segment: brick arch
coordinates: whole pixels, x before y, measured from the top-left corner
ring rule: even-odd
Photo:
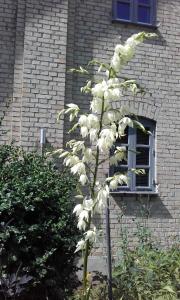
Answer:
[[[119,108],[122,106],[126,107],[129,111],[129,112],[133,113],[138,116],[140,116],[151,119],[157,121],[158,117],[158,116],[160,113],[160,107],[153,104],[152,102],[152,104],[140,101],[129,101],[125,100],[127,101],[118,101],[114,104],[114,108]]]

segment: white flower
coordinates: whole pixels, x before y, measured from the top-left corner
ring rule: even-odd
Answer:
[[[85,234],[85,240],[87,241],[88,240],[92,243],[96,242],[96,229],[94,226],[94,230],[88,230]]]
[[[93,142],[97,140],[97,138],[98,130],[93,128],[91,129],[90,129],[89,133],[90,137],[90,141]]]
[[[120,84],[120,82],[118,78],[112,78],[108,80],[108,85],[109,87],[114,86],[115,87]]]
[[[102,82],[95,85],[92,89],[92,95],[96,98],[101,98],[101,100],[104,96],[104,92],[107,88],[107,83],[104,79]]]
[[[110,157],[110,165],[117,165],[118,163],[118,162],[122,161],[125,157],[125,155],[126,147],[117,147],[117,148],[113,156]]]
[[[65,105],[70,108],[75,110],[79,110],[79,109],[78,105],[74,104],[75,103],[72,103]]]
[[[134,48],[131,44],[126,42],[124,46],[122,45],[117,45],[115,48],[115,53],[117,56],[118,54],[121,60],[121,63],[129,61],[133,56],[134,54]]]
[[[89,129],[94,128],[98,129],[99,127],[99,120],[97,116],[93,114],[89,114],[87,118],[87,125]]]
[[[79,215],[79,219],[85,220],[88,221],[89,215],[88,211],[86,210],[85,210],[81,211],[81,213]]]
[[[114,123],[113,122],[110,126],[111,130],[114,134],[116,137],[117,133],[117,125]]]
[[[134,55],[135,50],[134,49],[129,43],[125,43],[125,45],[120,45],[120,44],[115,47],[115,51],[113,57],[111,61],[111,67],[117,72],[118,72],[122,69],[123,65],[124,65],[130,60],[131,60]]]
[[[116,138],[114,130],[110,129],[104,129],[101,131],[100,138],[97,143],[97,145],[99,148],[101,152],[105,152],[110,149],[115,141],[115,137]]]
[[[123,54],[125,52],[124,47],[123,45],[119,44],[118,43],[115,47],[115,50],[114,50],[117,55]]]
[[[124,184],[125,182],[127,185],[128,181],[128,177],[126,175],[122,174],[118,175],[116,175],[117,178],[120,185]]]
[[[83,151],[85,149],[84,142],[85,141],[76,141],[76,142],[73,140],[71,141],[67,144],[71,147],[69,148],[72,148],[73,153],[80,152],[78,151]]]
[[[95,202],[91,199],[85,199],[83,204],[85,209],[89,211],[92,211],[94,203]]]
[[[119,124],[123,124],[127,126],[128,124],[128,126],[133,127],[133,122],[129,117],[125,117],[121,119],[119,123]]]
[[[111,180],[110,181],[109,185],[110,189],[114,190],[117,189],[118,186],[123,184],[125,184],[123,183],[128,184],[128,179],[126,175],[122,174],[118,175],[113,176]]]
[[[91,108],[92,112],[96,113],[100,113],[102,109],[102,99],[98,98],[93,98],[92,102],[91,103]]]
[[[119,122],[118,130],[119,136],[125,135],[124,134],[124,132],[127,126],[133,127],[133,122],[130,118],[126,117],[122,118]]]
[[[77,226],[78,229],[81,230],[85,230],[86,226],[86,224],[85,220],[81,219],[79,219]]]
[[[85,115],[81,115],[78,122],[80,126],[86,126],[87,124],[87,116]]]
[[[122,94],[119,88],[112,88],[107,90],[106,90],[104,94],[104,99],[107,100],[116,101],[121,99],[119,98],[123,95]]]
[[[100,211],[104,206],[105,208],[107,201],[108,196],[109,198],[109,188],[106,184],[105,188],[101,188],[97,195],[97,207]]]
[[[83,162],[79,162],[72,167],[71,168],[71,172],[74,174],[80,174],[78,175],[86,174],[85,167],[84,163]]]
[[[80,129],[82,137],[84,138],[87,137],[88,133],[88,128],[86,126],[82,126]]]
[[[81,204],[77,204],[74,209],[73,212],[74,214],[75,212],[76,216],[79,216],[80,214],[83,210],[83,205]]]
[[[135,52],[133,47],[132,47],[127,44],[124,48],[125,48],[125,52],[123,56],[121,57],[123,58],[125,62],[127,62],[133,58]]]
[[[79,251],[84,249],[85,245],[85,241],[84,240],[80,240],[77,244],[76,248],[75,253]]]
[[[89,212],[86,210],[82,210],[79,215],[78,223],[77,227],[81,230],[85,230],[86,226],[86,221],[88,221],[89,217]]]
[[[116,122],[118,118],[118,114],[117,111],[113,110],[110,110],[106,112],[105,111],[103,119],[103,123],[107,125],[108,124],[114,122]]]
[[[117,189],[118,185],[118,180],[114,178],[114,179],[110,181],[110,186],[109,184],[110,188],[111,189],[113,190]]]
[[[88,180],[88,177],[85,175],[83,174],[81,175],[80,176],[79,182],[84,186],[87,182]]]
[[[82,161],[85,162],[90,163],[88,162],[93,162],[94,161],[94,157],[92,151],[92,149],[90,148],[86,148],[84,151]]]
[[[133,34],[130,38],[128,38],[125,44],[126,45],[130,46],[130,47],[134,48],[141,43],[142,43],[145,37],[144,33],[141,32],[137,34]]]
[[[74,155],[72,156],[69,155],[69,156],[64,159],[64,164],[67,166],[73,166],[79,162],[79,158],[78,157]]]
[[[111,60],[111,67],[117,72],[119,72],[120,71],[122,67],[121,62],[121,60],[118,54],[116,53],[115,52]]]

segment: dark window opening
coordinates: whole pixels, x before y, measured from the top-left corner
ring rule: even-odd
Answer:
[[[116,20],[132,23],[153,26],[157,25],[156,24],[156,0],[114,0],[113,3],[113,19]]]

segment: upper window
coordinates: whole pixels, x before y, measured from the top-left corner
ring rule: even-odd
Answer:
[[[117,191],[126,192],[156,192],[155,175],[155,122],[151,120],[143,118],[138,119],[144,126],[146,130],[151,134],[145,133],[141,129],[128,127],[127,126],[125,134],[121,139],[117,140],[113,151],[116,149],[116,146],[125,146],[127,151],[127,159],[119,163],[118,166],[114,166],[110,168],[110,176],[117,172],[128,175],[128,185],[125,184],[119,187]],[[144,174],[137,174],[131,169],[137,169],[135,170],[144,169]]]
[[[156,22],[156,0],[114,0],[113,5],[113,19],[125,22],[139,24],[153,26],[155,26]]]

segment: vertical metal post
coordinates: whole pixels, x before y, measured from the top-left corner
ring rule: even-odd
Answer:
[[[109,198],[107,199],[106,214],[106,234],[107,252],[107,265],[108,277],[107,275],[108,283],[108,300],[113,300],[112,289],[112,265],[111,248],[111,244],[110,227],[110,215],[109,202]]]
[[[40,131],[40,143],[41,151],[41,155],[43,155],[43,152],[44,146],[46,142],[46,129],[45,128],[41,128]]]

